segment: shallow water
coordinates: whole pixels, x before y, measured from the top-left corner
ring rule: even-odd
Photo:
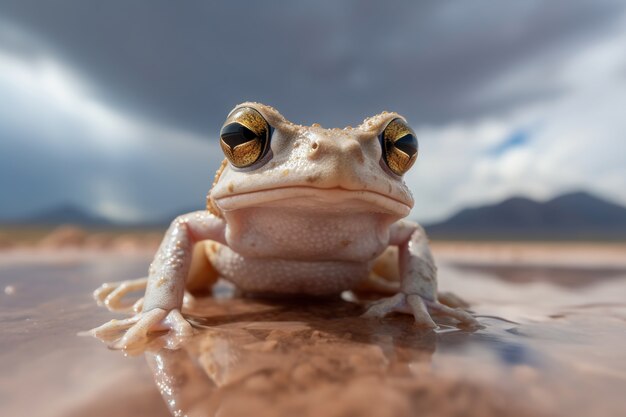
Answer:
[[[484,328],[474,333],[459,331],[443,322],[438,332],[425,332],[413,326],[410,317],[394,316],[380,321],[361,319],[362,306],[339,299],[321,301],[303,300],[200,299],[191,312],[199,334],[175,351],[165,349],[136,357],[125,357],[92,339],[74,336],[117,316],[96,307],[89,294],[100,282],[144,276],[150,255],[123,255],[82,252],[21,257],[4,255],[0,259],[0,285],[6,292],[0,295],[0,415],[74,416],[137,415],[166,416],[169,408],[175,415],[265,416],[278,415],[385,416],[432,415],[516,416],[520,415],[623,416],[626,409],[626,269],[565,265],[545,267],[459,263],[447,256],[440,266],[441,290],[452,290],[470,301]]]

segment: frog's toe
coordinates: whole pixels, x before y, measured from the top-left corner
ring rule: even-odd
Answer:
[[[137,323],[130,327],[124,336],[117,342],[111,346],[115,349],[121,349],[128,353],[138,353],[145,350],[154,338],[149,336],[151,332],[169,331],[163,339],[164,344],[169,348],[176,348],[184,339],[193,335],[194,331],[191,325],[182,315],[178,309],[168,311],[157,308],[146,313],[142,313],[142,317]]]
[[[93,297],[96,301],[99,306],[104,305],[104,301],[109,294],[114,291],[116,287],[115,283],[104,283],[93,292]]]
[[[110,343],[120,339],[124,333],[126,331],[139,321],[140,317],[138,315],[133,317],[121,320],[115,319],[108,322],[100,326],[80,334],[83,335],[90,335],[106,343]]]
[[[457,320],[464,325],[470,327],[477,328],[481,327],[480,323],[471,314],[464,310],[460,308],[452,308],[439,302],[435,301],[424,300],[427,307],[430,312],[437,315],[447,316]]]
[[[396,312],[409,313],[410,311],[408,304],[407,304],[405,295],[401,293],[397,293],[396,295],[379,300],[370,305],[367,310],[362,316],[366,318],[381,318],[391,313]]]
[[[157,331],[166,329],[161,323],[166,317],[168,313],[166,310],[156,308],[147,312],[138,314],[139,320],[131,326],[128,329],[122,338],[112,345],[112,348],[117,349],[122,349],[126,351],[135,351],[147,346],[149,340],[148,335],[150,331]]]
[[[470,307],[469,303],[457,295],[451,292],[439,292],[437,298],[440,303],[452,308],[461,308],[465,309]]]
[[[363,316],[367,318],[380,318],[395,312],[400,313],[411,314],[414,316],[416,324],[421,327],[434,328],[437,326],[429,315],[426,305],[420,296],[414,295],[407,295],[403,293],[399,293],[391,297],[380,300],[371,305]]]
[[[363,315],[363,317],[374,318],[380,318],[394,312],[401,313],[412,314],[417,325],[421,327],[432,328],[438,328],[437,324],[432,319],[431,314],[450,317],[458,321],[465,326],[472,327],[480,327],[478,321],[469,313],[459,308],[452,308],[438,302],[429,300],[416,294],[407,294],[399,293],[391,297],[383,299],[372,304]]]
[[[139,278],[141,279],[123,281],[104,284],[94,291],[93,295],[99,305],[105,305],[110,311],[119,312],[125,312],[133,310],[134,303],[124,302],[123,298],[127,295],[133,292],[144,291],[147,285],[147,278]]]
[[[407,304],[409,305],[414,318],[417,325],[433,329],[438,327],[436,323],[432,319],[427,308],[424,301],[421,296],[417,295],[407,295]]]
[[[93,336],[108,344],[111,348],[123,350],[132,354],[144,351],[159,336],[158,332],[168,332],[164,340],[167,347],[174,348],[185,338],[194,334],[193,328],[177,309],[169,311],[158,308],[145,312],[141,312],[130,318],[122,320],[113,320],[83,334]]]
[[[132,311],[136,313],[140,313],[143,309],[144,301],[144,297],[142,297],[136,301],[133,305],[132,307]]]
[[[180,311],[176,309],[171,311],[167,316],[164,321],[164,325],[172,331],[176,336],[183,337],[188,337],[193,335],[194,333],[193,327],[191,325],[183,316]]]

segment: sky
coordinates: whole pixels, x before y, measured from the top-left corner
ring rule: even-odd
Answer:
[[[578,1],[404,1],[228,2],[152,0],[60,0],[54,1],[0,0],[0,219],[17,219],[58,205],[72,204],[116,221],[152,221],[202,207],[214,173],[223,157],[216,140],[226,114],[239,102],[257,101],[272,105],[292,122],[337,127],[355,124],[385,109],[403,114],[417,133],[421,156],[405,178],[417,201],[410,217],[423,222],[442,220],[463,207],[492,203],[517,194],[543,200],[573,190],[586,190],[626,205],[626,2],[614,0]]]

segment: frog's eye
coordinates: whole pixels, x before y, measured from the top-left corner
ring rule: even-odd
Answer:
[[[268,123],[258,111],[249,107],[243,107],[236,110],[229,115],[220,133],[220,145],[226,157],[232,165],[238,168],[243,168],[248,167],[258,161],[265,153],[269,145],[270,127]]]
[[[381,134],[381,140],[383,151],[383,157],[387,165],[392,172],[400,176],[408,171],[417,159],[418,153],[418,144],[417,139],[414,133],[404,120],[397,118],[389,123]]]

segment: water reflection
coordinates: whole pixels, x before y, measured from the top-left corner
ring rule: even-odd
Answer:
[[[172,414],[176,416],[240,415],[289,415],[296,409],[308,415],[328,415],[336,407],[344,411],[337,415],[411,415],[416,406],[440,407],[444,395],[450,395],[457,400],[463,398],[476,388],[470,383],[438,376],[434,370],[433,356],[438,349],[459,352],[473,343],[483,343],[500,352],[504,361],[512,364],[527,363],[530,355],[522,344],[509,342],[500,336],[495,336],[498,331],[508,339],[518,337],[504,331],[516,325],[500,320],[490,318],[491,333],[473,335],[442,323],[440,331],[423,330],[415,327],[410,317],[397,315],[380,321],[360,318],[363,308],[357,304],[338,299],[321,301],[297,300],[274,302],[266,300],[236,299],[218,300],[207,298],[196,304],[192,321],[201,331],[177,350],[163,349],[146,354],[157,384]],[[479,399],[500,415],[509,415],[511,408],[496,404],[495,397],[484,394]],[[463,402],[453,402],[453,408],[460,407]],[[412,393],[422,393],[414,398]]]
[[[460,330],[441,321],[438,331],[427,331],[415,327],[410,317],[399,315],[380,320],[367,320],[360,317],[362,305],[340,299],[319,300],[297,299],[275,301],[232,297],[199,299],[189,311],[198,334],[181,345],[179,350],[158,349],[146,354],[158,386],[172,414],[176,416],[247,416],[306,415],[413,416],[418,409],[422,415],[517,416],[536,415],[621,415],[620,391],[626,388],[623,351],[626,305],[619,301],[624,292],[626,280],[621,279],[592,283],[565,291],[559,286],[529,284],[523,287],[506,282],[497,282],[469,270],[459,273],[443,269],[460,293],[471,295],[483,328],[472,333]]]
[[[558,274],[564,279],[538,281],[533,274],[524,282],[484,271],[453,268],[444,262],[440,267],[441,289],[453,291],[470,301],[485,328],[470,334],[445,326],[437,333],[417,333],[409,317],[395,316],[379,322],[359,319],[360,306],[333,299],[318,304],[297,300],[276,302],[242,299],[200,300],[193,310],[199,334],[176,351],[159,349],[157,338],[154,352],[148,354],[164,396],[177,415],[261,416],[292,415],[367,416],[459,416],[512,416],[529,415],[622,417],[626,408],[626,268],[621,276],[603,280],[602,270],[588,269],[574,280],[565,268]],[[92,340],[74,337],[75,333],[111,319],[111,313],[96,307],[88,294],[105,280],[136,278],[147,269],[152,253],[144,257],[96,254],[68,259],[55,253],[44,259],[41,254],[4,264],[0,284],[15,286],[14,294],[4,294],[0,308],[2,330],[0,364],[6,378],[0,378],[0,415],[99,416],[168,415],[142,358],[124,358]],[[509,268],[516,277],[536,273],[537,269]],[[572,284],[584,279],[584,286]]]

